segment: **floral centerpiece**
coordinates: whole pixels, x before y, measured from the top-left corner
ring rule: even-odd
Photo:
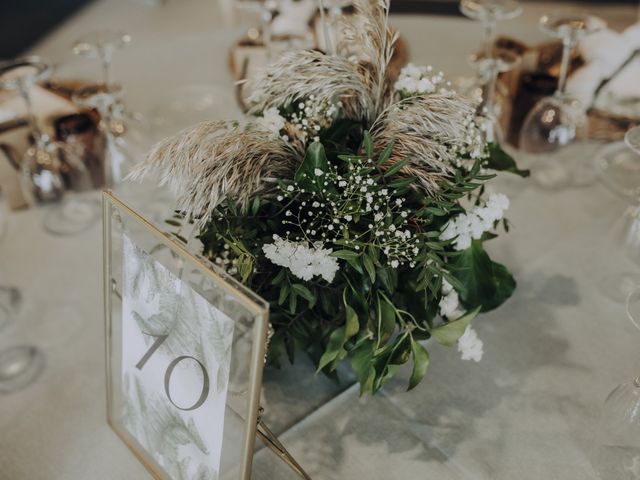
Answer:
[[[348,359],[364,393],[375,393],[405,362],[413,363],[409,388],[415,387],[426,374],[429,358],[424,341],[431,338],[444,345],[458,345],[464,359],[480,360],[483,347],[469,324],[478,313],[499,307],[512,293],[516,283],[506,267],[492,261],[482,245],[495,236],[498,226],[508,227],[504,214],[510,203],[503,194],[486,194],[485,186],[499,169],[521,174],[512,159],[494,145],[486,143],[476,115],[477,106],[452,90],[442,75],[429,67],[406,66],[397,79],[387,72],[396,36],[388,24],[388,2],[363,0],[357,1],[358,27],[346,32],[334,56],[315,51],[296,51],[285,54],[252,83],[251,112],[256,119],[244,125],[231,122],[206,122],[158,144],[132,176],[156,174],[180,194],[180,216],[195,223],[204,255],[270,302],[272,331],[267,362],[277,365],[287,356],[292,362],[297,351],[305,352],[316,362],[318,370],[333,375],[340,362]]]

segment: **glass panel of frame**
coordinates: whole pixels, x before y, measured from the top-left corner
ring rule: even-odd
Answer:
[[[253,452],[268,323],[268,304],[209,262],[188,251],[182,242],[159,230],[110,193],[104,192],[104,263],[108,416],[110,425],[156,478],[165,480],[200,478],[227,480],[249,479]]]

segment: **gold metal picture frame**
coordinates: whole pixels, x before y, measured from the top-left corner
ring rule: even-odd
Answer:
[[[104,223],[104,282],[106,346],[107,403],[109,424],[156,479],[172,479],[178,476],[170,474],[166,458],[161,458],[157,448],[149,448],[154,443],[140,431],[167,431],[166,425],[148,425],[149,417],[140,418],[141,427],[132,427],[127,422],[132,410],[126,395],[127,368],[142,378],[136,385],[146,382],[143,370],[122,364],[128,340],[123,314],[126,301],[123,291],[126,256],[122,252],[132,244],[138,253],[153,262],[170,278],[177,278],[195,291],[194,295],[214,302],[213,308],[221,311],[236,323],[232,340],[242,339],[243,353],[231,359],[228,373],[230,381],[236,375],[236,390],[228,387],[224,401],[224,420],[222,425],[200,425],[191,417],[181,425],[170,427],[188,430],[179,433],[181,442],[195,429],[204,435],[212,429],[224,429],[220,451],[225,463],[224,468],[219,465],[209,466],[195,465],[199,468],[209,468],[221,479],[250,479],[255,438],[259,433],[259,401],[268,327],[268,304],[206,260],[190,252],[185,245],[158,229],[110,192],[103,192]],[[161,408],[176,407],[169,414],[173,420],[189,409],[177,405],[169,395],[169,381],[165,375],[166,398],[162,398]],[[154,338],[149,338],[148,342],[153,348],[148,349],[144,362],[156,352]],[[209,346],[192,345],[194,349],[207,350]],[[208,375],[201,391],[210,386]],[[218,387],[223,386],[218,368]],[[206,375],[204,362],[197,360]],[[162,344],[157,351],[170,349]],[[163,417],[154,410],[154,419]],[[163,437],[162,446],[168,441]],[[212,448],[200,448],[208,452]],[[181,347],[186,342],[181,338]],[[233,443],[227,447],[224,442]]]

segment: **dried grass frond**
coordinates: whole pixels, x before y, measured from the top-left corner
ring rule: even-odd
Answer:
[[[372,106],[369,87],[364,81],[360,67],[347,59],[339,56],[329,56],[317,51],[293,51],[285,54],[277,61],[265,69],[264,73],[253,80],[251,85],[253,105],[250,112],[255,114],[272,107],[281,107],[296,98],[307,98],[312,94],[317,101],[335,102],[339,100],[343,103],[342,115],[346,118],[357,119],[371,119]]]
[[[161,185],[169,185],[178,196],[178,207],[201,225],[207,222],[216,206],[227,198],[245,206],[252,197],[269,189],[273,184],[269,179],[290,177],[301,161],[301,157],[285,142],[270,132],[256,125],[240,126],[232,122],[215,121],[202,123],[156,145],[148,154],[144,162],[137,166],[128,178],[135,180],[152,175],[158,176]]]
[[[389,27],[389,0],[355,0],[354,4],[357,14],[355,23],[345,26],[342,42],[338,46],[339,51],[349,51],[354,44],[358,45],[358,52],[364,83],[368,85],[373,109],[371,120],[377,117],[388,105],[393,97],[391,81],[388,70],[393,56],[398,34]]]
[[[409,163],[402,171],[403,175],[416,177],[421,187],[429,194],[437,191],[439,183],[451,174],[460,155],[460,150],[464,149],[468,142],[470,119],[474,118],[475,110],[473,103],[458,95],[444,94],[434,94],[426,96],[410,98],[393,104],[379,117],[372,129],[375,150],[381,152],[390,142],[394,142],[393,152],[386,165],[390,166],[408,157]]]

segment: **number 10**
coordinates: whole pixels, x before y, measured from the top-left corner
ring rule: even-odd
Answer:
[[[210,387],[209,376],[204,366],[199,360],[192,356],[184,355],[176,358],[170,362],[165,372],[164,379],[164,385],[165,393],[170,402],[177,408],[184,411],[190,411],[195,410],[204,404],[208,396]],[[203,376],[203,384],[201,393],[198,399],[192,406],[185,408],[178,406],[173,400],[170,393],[170,380],[176,366],[183,360],[192,359],[200,366]],[[143,333],[156,339],[148,350],[135,366],[140,371],[155,352],[167,339],[169,335],[159,335],[147,334]]]

